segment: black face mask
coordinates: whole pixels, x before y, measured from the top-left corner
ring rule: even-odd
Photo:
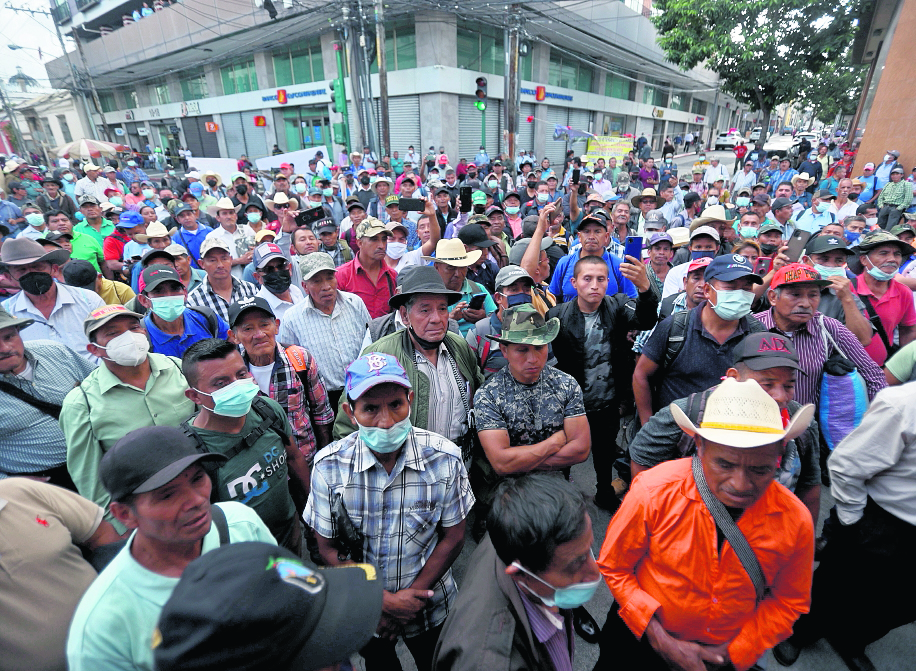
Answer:
[[[529,181],[527,182],[527,186],[529,189],[533,189],[536,188],[537,184],[537,182],[533,181]]]
[[[766,256],[770,257],[774,256],[777,251],[779,247],[777,245],[760,243],[760,245],[762,254]]]
[[[235,186],[235,190],[237,194],[244,195],[246,194],[248,189],[247,185],[243,184],[242,184]]]
[[[41,272],[30,272],[20,277],[19,282],[20,288],[28,294],[35,295],[42,295],[48,292],[52,287],[54,282],[52,277],[49,273]]]
[[[486,209],[486,205],[482,204],[476,204],[474,205],[473,206],[473,213],[476,214],[484,214],[484,213]]]
[[[366,176],[364,176],[360,178],[360,184],[364,185],[365,186],[370,184],[370,178]]]
[[[467,175],[468,175],[469,178],[473,178],[477,175],[476,171],[468,171]]]
[[[434,342],[426,340],[418,336],[418,335],[411,325],[408,327],[410,334],[418,345],[422,348],[426,350],[434,350],[438,348],[442,341],[438,341]]]
[[[291,287],[291,273],[287,270],[279,270],[269,273],[263,276],[262,283],[270,292],[276,295],[286,292]]]
[[[853,192],[851,192],[848,196],[849,200],[856,201],[858,198],[860,194]]]
[[[217,180],[215,179],[209,179],[208,178],[207,183],[210,187],[216,187],[217,183]]]
[[[425,162],[428,169],[430,169],[434,167],[435,163],[435,161],[430,160]]]

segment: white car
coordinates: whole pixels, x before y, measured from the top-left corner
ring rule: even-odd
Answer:
[[[752,142],[756,142],[760,140],[761,135],[762,131],[762,127],[755,127],[751,132],[749,139]]]
[[[743,137],[739,133],[721,132],[716,138],[714,146],[716,150],[732,149],[737,144],[739,140],[743,140]]]

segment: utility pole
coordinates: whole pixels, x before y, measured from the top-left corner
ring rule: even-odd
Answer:
[[[519,117],[519,80],[518,76],[520,17],[518,5],[513,5],[509,7],[508,25],[505,42],[507,46],[505,60],[504,92],[505,120],[508,160],[507,168],[514,182],[516,175],[515,165],[516,145]]]
[[[0,81],[0,102],[12,125],[16,132],[18,147],[13,148],[24,156],[26,155],[23,135],[7,98],[4,84]]]
[[[378,159],[385,155],[390,155],[390,139],[387,70],[386,37],[384,22],[384,0],[375,0],[375,13],[377,44],[376,48],[379,71],[380,105],[381,129],[381,152]]]
[[[96,87],[93,79],[90,73],[89,67],[77,31],[78,27],[74,27],[71,33],[80,56],[82,64],[86,72],[94,103],[100,115],[104,132],[105,138],[110,141],[111,134],[104,115]],[[90,116],[90,126],[94,124]]]
[[[710,133],[709,140],[707,144],[707,149],[713,147],[713,142],[717,129],[719,118],[719,110],[718,106],[719,92],[719,81],[717,80],[716,92],[713,105],[714,111],[713,121]]]
[[[358,7],[361,33],[359,39],[362,52],[363,72],[365,91],[363,102],[366,107],[366,115],[368,123],[366,133],[370,150],[379,151],[379,145],[377,136],[378,126],[376,122],[371,81],[371,64],[368,57],[367,46],[369,42],[363,8],[362,0],[358,0]]]
[[[92,117],[92,113],[84,89],[79,86],[79,81],[76,69],[71,59],[58,24],[51,13],[46,11],[13,7],[8,1],[4,6],[7,9],[18,12],[25,12],[33,15],[37,14],[51,17],[62,52],[71,74],[72,84],[72,90],[74,94],[78,93],[82,101],[88,127],[87,129],[93,139],[98,139],[97,132]]]
[[[357,54],[356,41],[356,31],[350,21],[350,6],[344,5],[341,9],[344,22],[343,28],[345,41],[349,58],[349,75],[353,97],[354,108],[359,124],[359,138],[362,146],[368,144],[366,135],[368,126],[364,112],[362,85],[360,74],[360,60]],[[350,151],[355,151],[355,147],[351,147]]]

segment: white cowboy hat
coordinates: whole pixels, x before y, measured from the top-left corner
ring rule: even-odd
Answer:
[[[727,215],[725,208],[721,205],[714,205],[704,209],[700,217],[694,219],[690,226],[690,230],[693,231],[700,226],[715,222],[726,222],[730,221]]]
[[[808,186],[812,185],[815,181],[815,178],[811,177],[807,172],[803,172],[798,174],[791,179],[792,184],[799,180],[805,180]]]
[[[814,404],[804,405],[792,418],[787,427],[783,428],[782,416],[777,402],[768,395],[754,379],[741,382],[728,376],[708,397],[702,420],[698,428],[677,405],[672,403],[669,407],[675,420],[681,429],[690,436],[698,435],[707,440],[721,445],[738,448],[754,448],[795,439],[809,427],[814,415]]]
[[[217,201],[214,205],[207,207],[207,213],[216,218],[218,210],[232,210],[237,213],[241,208],[241,204],[236,205],[227,197],[223,197]]]
[[[265,204],[268,209],[273,210],[275,205],[289,204],[291,210],[298,210],[299,206],[299,203],[297,199],[288,197],[287,194],[281,191],[275,194],[274,199],[266,199]]]
[[[467,252],[461,240],[457,238],[450,239],[440,239],[436,245],[435,256],[423,256],[422,258],[427,261],[438,262],[457,267],[467,267],[472,265],[477,262],[482,254],[482,251],[478,249],[471,252]]]

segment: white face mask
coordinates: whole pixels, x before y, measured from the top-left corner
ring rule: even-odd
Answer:
[[[407,249],[407,244],[402,242],[389,242],[387,246],[387,255],[392,258],[399,259],[406,253]]]
[[[117,364],[127,367],[138,366],[147,359],[150,345],[147,336],[142,332],[126,331],[109,341],[104,348],[108,356],[103,357]]]
[[[866,220],[866,224],[869,229],[873,227],[877,224],[877,217],[867,217]]]

